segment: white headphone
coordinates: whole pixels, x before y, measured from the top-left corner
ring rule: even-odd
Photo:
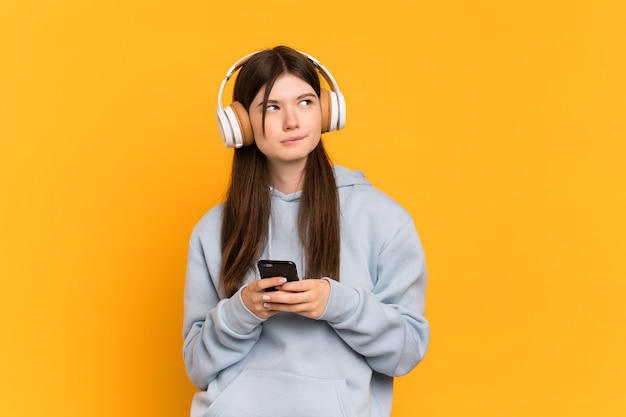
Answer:
[[[238,148],[244,146],[250,145],[254,142],[254,138],[248,114],[242,104],[236,101],[226,108],[222,107],[222,98],[225,86],[235,71],[243,66],[251,57],[260,52],[255,52],[243,57],[230,68],[221,84],[218,94],[216,115],[219,133],[225,146]],[[323,77],[331,87],[332,91],[321,88],[320,101],[322,112],[322,133],[343,129],[346,121],[346,107],[345,100],[330,72],[317,60],[308,54],[298,51],[312,62]]]

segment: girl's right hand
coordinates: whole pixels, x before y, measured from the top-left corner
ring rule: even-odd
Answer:
[[[271,310],[266,307],[267,295],[266,288],[279,287],[286,282],[286,278],[282,277],[273,277],[271,278],[257,279],[248,284],[242,291],[241,295],[243,301],[247,308],[260,318],[268,318],[278,313],[276,310]]]

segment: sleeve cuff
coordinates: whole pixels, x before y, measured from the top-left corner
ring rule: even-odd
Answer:
[[[332,323],[339,323],[349,318],[358,307],[359,299],[359,293],[353,288],[342,284],[328,277],[323,277],[323,279],[329,282],[330,286],[330,292],[328,302],[326,308],[318,320],[323,320]]]
[[[255,328],[266,320],[257,316],[245,306],[241,294],[242,290],[246,287],[244,285],[236,294],[231,297],[224,307],[224,319],[226,326],[236,332],[242,334],[247,334],[252,332]]]

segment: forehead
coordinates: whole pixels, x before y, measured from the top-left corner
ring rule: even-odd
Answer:
[[[310,93],[315,94],[315,91],[313,87],[301,78],[295,75],[289,73],[285,73],[277,78],[269,93],[269,100],[284,100],[295,99],[301,96],[301,95]],[[253,102],[263,101],[265,93],[266,87],[262,87],[257,94]]]

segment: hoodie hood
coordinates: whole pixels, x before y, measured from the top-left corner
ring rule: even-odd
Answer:
[[[351,170],[347,168],[340,165],[334,165],[334,169],[337,186],[339,188],[356,185],[372,185],[365,177],[362,171],[358,170]]]

